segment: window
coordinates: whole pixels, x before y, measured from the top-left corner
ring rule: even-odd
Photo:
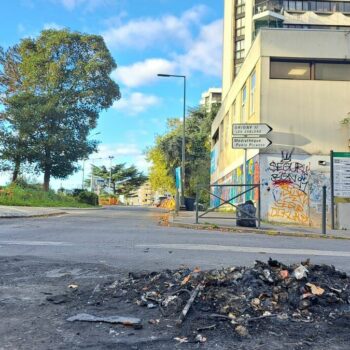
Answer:
[[[256,80],[256,72],[254,71],[251,76],[250,80],[251,82],[250,99],[250,114],[253,114],[255,111],[255,98]]]
[[[236,5],[236,16],[237,16],[241,15],[245,13],[245,0],[237,0]]]
[[[234,76],[237,76],[240,70],[242,64],[240,63],[238,64],[236,64],[234,70]]]
[[[245,42],[244,40],[240,40],[236,42],[235,53],[235,57],[238,61],[238,59],[243,59],[244,57],[244,48]]]
[[[247,89],[245,85],[242,90],[242,99],[241,118],[241,122],[244,122],[246,119],[246,105],[247,93]]]
[[[318,80],[323,80],[344,81],[350,81],[350,64],[332,63],[316,63],[315,66],[315,79]]]
[[[325,12],[329,12],[330,10],[330,2],[326,1],[320,1],[316,2],[316,11]]]
[[[298,11],[302,11],[303,9],[303,2],[301,1],[296,1],[296,10]]]
[[[245,18],[243,17],[244,18],[237,19],[235,24],[236,32],[236,38],[241,37],[239,36],[244,36],[245,32]]]
[[[270,70],[270,78],[275,79],[284,79],[307,80],[311,80],[311,72],[310,63],[306,62],[297,62],[275,61],[271,61]]]

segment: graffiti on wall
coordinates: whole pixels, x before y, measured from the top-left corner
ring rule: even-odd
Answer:
[[[223,199],[223,201],[216,197],[211,196],[211,206],[217,206],[224,201],[226,201],[234,197],[238,197],[232,200],[232,204],[242,202],[249,199],[252,200],[258,200],[258,190],[251,191],[244,197],[238,195],[243,192],[244,188],[239,186],[237,187],[232,187],[228,186],[226,187],[214,187],[213,190],[215,195]],[[243,184],[244,180],[243,164],[241,165],[217,181],[216,184]],[[247,161],[247,182],[252,184],[260,182],[260,169],[258,157],[255,157]]]
[[[310,207],[315,209],[317,213],[321,213],[322,209],[322,198],[323,186],[326,186],[327,202],[327,213],[330,209],[331,201],[331,189],[330,178],[329,174],[324,172],[318,171],[312,171],[311,174],[309,184]]]
[[[293,161],[293,151],[289,152],[281,151],[281,158],[278,162],[274,160],[269,163],[268,171],[270,178],[271,189],[273,198],[269,211],[269,219],[291,222],[302,224],[308,224],[310,220],[309,215],[309,200],[308,187],[310,176],[310,166],[299,161]]]
[[[210,174],[212,175],[216,172],[218,164],[218,150],[219,144],[217,143],[214,147],[211,152],[211,157]]]

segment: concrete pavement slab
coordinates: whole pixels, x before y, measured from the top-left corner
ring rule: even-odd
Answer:
[[[214,212],[200,218],[198,225],[196,222],[195,212],[183,212],[181,211],[177,214],[174,213],[169,216],[169,226],[193,229],[218,230],[228,232],[249,233],[264,234],[274,236],[281,236],[304,237],[313,238],[336,239],[343,239],[350,240],[350,231],[344,230],[333,230],[328,227],[326,235],[322,234],[321,228],[304,226],[290,225],[280,225],[262,222],[260,228],[252,228],[240,227],[236,225],[236,221],[233,213]],[[204,214],[201,211],[200,214]]]

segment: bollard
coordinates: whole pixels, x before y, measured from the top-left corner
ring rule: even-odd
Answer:
[[[327,204],[326,198],[327,197],[326,188],[328,187],[324,186],[322,188],[322,234],[326,234],[326,216],[327,212],[326,208]]]

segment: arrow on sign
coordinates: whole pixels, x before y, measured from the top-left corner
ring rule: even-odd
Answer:
[[[272,144],[271,140],[268,139],[263,137],[233,137],[232,140],[232,146],[233,148],[242,149],[262,149],[267,147],[271,145]]]
[[[268,125],[264,123],[248,123],[244,124],[233,124],[232,134],[235,135],[247,135],[245,136],[252,135],[265,135],[272,131],[272,128]]]

